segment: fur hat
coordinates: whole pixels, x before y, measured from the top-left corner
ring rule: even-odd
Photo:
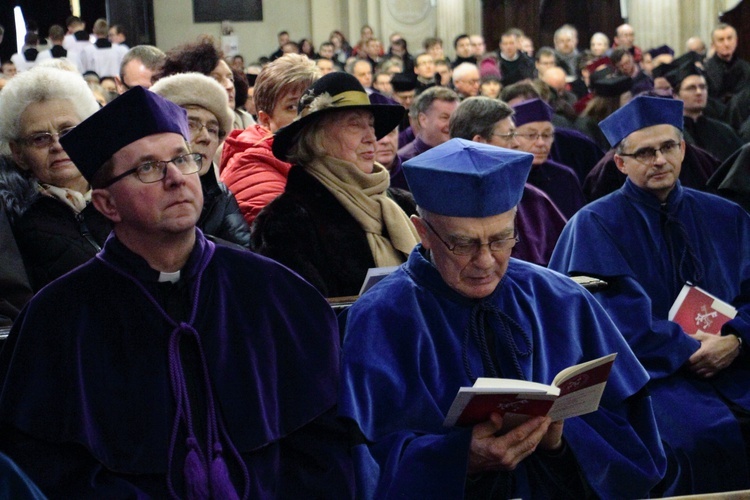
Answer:
[[[201,107],[212,113],[218,121],[220,129],[224,135],[229,133],[232,129],[233,123],[233,113],[228,104],[227,92],[216,80],[200,73],[181,73],[162,78],[153,85],[150,90],[182,107],[192,105]]]
[[[375,136],[379,139],[391,132],[395,127],[399,125],[405,114],[405,108],[399,105],[381,104],[373,104],[360,83],[353,75],[341,72],[334,72],[323,76],[314,83],[302,96],[298,104],[298,115],[295,121],[280,129],[275,134],[272,148],[274,156],[286,162],[288,149],[297,142],[299,134],[304,127],[330,112],[363,109],[371,111],[374,117]]]

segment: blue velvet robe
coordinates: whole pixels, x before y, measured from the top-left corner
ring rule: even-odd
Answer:
[[[170,326],[131,280],[120,275],[102,261],[135,276],[160,302],[171,298],[157,281],[158,273],[111,235],[99,257],[92,260],[41,290],[21,313],[0,356],[0,447],[50,496],[74,498],[167,497],[168,448],[175,412],[167,355]],[[201,337],[219,417],[250,472],[250,498],[309,497],[344,498],[353,496],[353,474],[346,432],[336,431],[335,412],[339,367],[339,336],[335,317],[321,294],[283,266],[255,254],[218,245],[206,265],[206,253],[212,245],[197,229],[197,242],[179,280],[190,286],[200,276],[199,297],[189,297],[198,310],[193,326]],[[185,452],[182,436],[171,474],[178,494],[184,495],[181,477]],[[181,361],[189,382],[201,373],[194,355]],[[203,434],[200,392],[193,393],[197,434]],[[241,496],[243,478],[225,452],[233,483]]]
[[[340,413],[358,423],[369,444],[360,446],[358,467],[367,498],[462,498],[467,480],[468,452],[472,428],[444,428],[442,422],[460,386],[470,386],[485,371],[477,345],[469,341],[466,356],[462,356],[462,343],[473,309],[480,301],[468,299],[449,288],[418,245],[404,265],[361,297],[349,310],[344,343]],[[502,333],[507,322],[494,317],[489,321],[495,334],[496,355],[502,376],[548,383],[565,367],[614,352],[618,354],[598,412],[565,421],[564,438],[576,458],[585,479],[596,494],[604,498],[645,497],[664,473],[665,462],[648,396],[641,391],[648,377],[621,335],[595,300],[580,286],[552,271],[512,258],[506,274],[494,292],[481,302],[497,307],[524,330],[505,337]],[[549,485],[538,479],[532,464],[540,451],[525,459],[513,473],[505,473],[513,487],[507,494],[527,498],[547,498]]]
[[[678,226],[666,224],[658,199],[627,180],[621,189],[584,207],[566,226],[552,256],[550,268],[573,275],[586,274],[600,277],[610,283],[609,288],[594,295],[609,313],[652,378],[649,386],[665,446],[672,451],[665,493],[672,495],[749,488],[750,484],[744,446],[737,421],[721,397],[727,398],[743,408],[750,409],[750,365],[746,356],[741,356],[729,367],[713,378],[705,379],[693,375],[682,367],[699,347],[699,342],[684,333],[678,324],[667,320],[669,310],[686,279],[739,308],[738,316],[724,326],[723,332],[737,334],[746,342],[750,341],[750,217],[740,207],[721,198],[677,185],[667,198],[665,208],[672,218],[680,221],[688,238],[692,252],[687,249]]]

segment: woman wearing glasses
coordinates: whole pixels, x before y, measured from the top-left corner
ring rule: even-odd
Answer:
[[[203,208],[197,226],[206,234],[249,248],[250,240],[250,232],[234,196],[225,185],[217,180],[212,163],[217,150],[232,127],[232,112],[226,102],[226,93],[220,84],[210,77],[197,73],[182,73],[159,79],[150,90],[184,108],[187,113],[191,137],[190,148],[192,152],[201,155],[200,177],[204,200]]]
[[[59,138],[97,110],[99,106],[85,81],[77,74],[52,68],[37,68],[17,76],[5,86],[0,96],[0,149],[10,148],[13,160],[33,187],[36,194],[21,201],[22,211],[20,217],[12,221],[14,234],[33,290],[37,291],[46,284],[92,258],[100,249],[110,231],[110,222],[91,205],[91,188],[59,143]]]
[[[351,296],[358,293],[369,268],[393,266],[403,263],[418,241],[417,233],[404,210],[394,200],[394,192],[389,189],[389,172],[376,161],[376,142],[399,125],[405,111],[400,105],[372,104],[361,84],[351,75],[344,73],[331,73],[318,79],[301,97],[296,121],[276,131],[272,149],[277,158],[292,163],[284,193],[264,208],[255,220],[252,231],[252,248],[282,263],[299,273],[327,297]],[[410,211],[414,210],[413,199],[403,204]]]

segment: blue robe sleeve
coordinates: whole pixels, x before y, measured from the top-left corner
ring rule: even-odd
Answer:
[[[410,281],[400,269],[360,298],[349,312],[343,354],[342,379],[339,412],[359,425],[367,443],[356,450],[361,487],[368,487],[361,495],[367,498],[386,498],[397,494],[412,498],[459,498],[465,496],[471,429],[446,428],[441,424],[458,388],[472,383],[466,374],[460,336],[470,308],[423,289],[421,282]],[[660,479],[666,464],[653,417],[650,398],[642,389],[648,377],[603,310],[590,295],[560,276],[536,277],[538,267],[522,264],[524,271],[505,286],[514,287],[504,305],[526,330],[535,332],[533,370],[526,378],[548,383],[561,368],[613,352],[620,353],[598,412],[565,421],[564,436],[588,484],[597,495],[608,498],[615,496],[644,497]],[[513,496],[544,497],[559,493],[560,483],[540,480],[538,471],[545,469],[544,456],[536,460],[525,460],[508,476],[514,485]],[[566,297],[571,314],[563,319],[556,308],[527,309],[556,297]],[[473,350],[468,361],[476,371],[482,362]],[[526,297],[537,296],[533,305]]]
[[[584,210],[569,222],[557,243],[550,262],[550,268],[568,275],[592,275],[608,281],[609,287],[594,294],[599,302],[609,314],[646,370],[652,378],[663,378],[676,372],[700,346],[699,342],[685,334],[677,323],[654,317],[651,299],[648,294],[635,278],[636,274],[615,243],[619,239],[610,228],[602,224],[597,215]]]

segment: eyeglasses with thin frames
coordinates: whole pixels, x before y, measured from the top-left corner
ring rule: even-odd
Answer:
[[[56,141],[57,141],[71,131],[75,127],[68,127],[56,132],[40,132],[29,135],[18,140],[20,143],[40,149],[48,148]]]
[[[176,157],[166,161],[151,161],[143,163],[116,176],[105,183],[102,187],[106,188],[130,175],[135,174],[140,182],[148,184],[158,182],[165,178],[167,172],[168,164],[171,163],[184,175],[196,174],[200,171],[202,164],[203,156],[198,153],[188,153]]]
[[[618,156],[625,157],[632,157],[636,160],[644,164],[653,164],[656,160],[657,152],[661,153],[664,156],[668,156],[675,153],[679,150],[680,143],[675,141],[669,141],[662,144],[661,147],[657,148],[648,147],[639,149],[632,153],[618,153]]]
[[[518,137],[529,140],[533,142],[537,141],[540,138],[542,138],[544,142],[552,142],[555,136],[554,132],[550,133],[520,133],[516,132],[514,137]]]
[[[478,254],[483,246],[487,246],[490,252],[497,253],[507,251],[513,248],[519,240],[516,227],[514,230],[514,237],[506,238],[495,240],[485,243],[481,243],[478,241],[473,241],[469,243],[458,243],[452,245],[445,241],[429,222],[423,218],[422,220],[425,224],[445,246],[450,251],[454,254],[460,256],[472,256]]]
[[[205,128],[209,135],[210,135],[217,139],[221,137],[221,131],[218,124],[214,123],[204,123],[197,119],[193,118],[188,118],[188,125],[191,135],[197,135]]]

